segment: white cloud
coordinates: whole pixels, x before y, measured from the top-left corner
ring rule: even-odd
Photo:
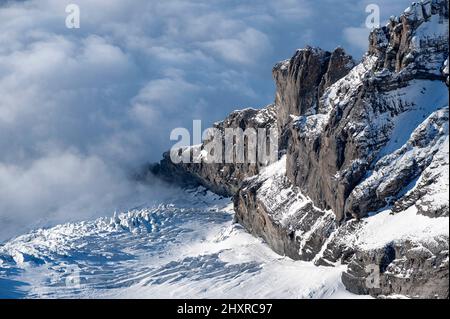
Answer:
[[[256,64],[260,57],[270,54],[272,49],[268,37],[263,33],[252,28],[249,28],[244,31],[239,33],[233,38],[218,39],[216,40],[206,42],[202,45],[206,48],[210,49],[212,53],[219,55],[227,61],[249,65]]]
[[[367,50],[368,48],[368,41],[370,30],[370,29],[363,27],[350,27],[343,30],[344,37],[347,43],[352,46],[358,49],[363,50]]]
[[[188,107],[192,109],[192,105],[187,104],[186,97],[191,96],[202,89],[197,86],[188,82],[175,70],[171,70],[166,78],[152,80],[141,89],[138,94],[132,101],[132,107],[130,111],[132,117],[147,126],[152,125],[162,120],[166,119],[166,125],[170,124],[170,115],[173,116],[182,109],[184,113]]]
[[[42,226],[57,222],[66,222],[72,220],[80,220],[101,215],[108,215],[116,209],[122,209],[140,204],[144,201],[149,202],[162,190],[155,184],[151,190],[128,180],[121,170],[117,169],[95,156],[85,156],[69,150],[65,152],[48,154],[42,158],[38,158],[29,165],[0,164],[0,218],[0,223],[2,227],[0,234],[0,241],[16,233],[17,229],[24,231],[34,226]],[[163,193],[170,195],[171,189],[165,188]]]
[[[271,6],[277,15],[284,19],[293,20],[308,18],[312,14],[311,1],[299,0],[279,0],[271,2]]]

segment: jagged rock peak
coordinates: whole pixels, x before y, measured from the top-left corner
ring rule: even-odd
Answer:
[[[448,91],[444,83],[446,79],[444,62],[448,57],[448,8],[443,8],[448,1],[430,1],[415,5],[398,19],[393,18],[387,26],[373,31],[370,37],[371,47],[361,63],[355,67],[345,76],[327,89],[318,102],[319,107],[316,112],[294,113],[289,113],[288,117],[291,121],[287,153],[287,175],[290,180],[312,199],[317,207],[324,209],[332,208],[339,220],[344,220],[347,215],[360,218],[375,210],[385,206],[402,194],[403,189],[429,165],[429,158],[416,168],[414,158],[409,159],[408,165],[414,168],[402,173],[400,169],[394,169],[392,174],[394,183],[382,191],[371,191],[370,187],[362,187],[365,198],[361,203],[356,204],[360,198],[353,200],[352,192],[357,186],[374,173],[380,159],[384,156],[400,148],[420,122],[438,109],[448,105]],[[425,13],[419,16],[416,8],[422,8]],[[382,183],[377,176],[372,176],[377,182]]]
[[[399,72],[406,68],[415,69],[422,78],[441,79],[442,77],[439,71],[442,65],[437,63],[448,55],[448,16],[449,18],[448,0],[425,0],[427,1],[415,2],[399,17],[392,17],[386,26],[373,30],[369,37],[369,45],[368,54],[378,56],[378,61],[376,69],[380,70],[384,68],[390,71]]]
[[[316,113],[319,108],[319,99],[325,90],[347,74],[355,65],[354,59],[341,48],[337,48],[332,52],[325,51],[319,48],[309,47],[297,50],[292,58],[281,62],[275,65],[273,69],[273,76],[276,83],[276,91],[275,104],[277,109],[278,121],[278,126],[281,138],[281,149],[288,138],[286,128],[290,121],[291,114],[295,116]]]

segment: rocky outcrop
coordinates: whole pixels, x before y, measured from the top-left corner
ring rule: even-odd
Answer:
[[[266,164],[259,161],[252,163],[246,159],[243,163],[228,163],[225,159],[225,154],[222,154],[222,161],[218,163],[208,163],[203,160],[195,163],[193,159],[195,151],[201,152],[210,140],[205,140],[202,145],[185,148],[183,151],[189,153],[190,163],[173,163],[171,159],[170,152],[165,153],[160,163],[151,167],[150,170],[156,175],[168,181],[183,185],[200,185],[204,186],[218,194],[229,197],[233,196],[239,189],[245,179],[258,174],[260,170]],[[248,128],[263,128],[269,130],[276,127],[276,113],[273,105],[270,105],[260,110],[252,109],[247,109],[240,111],[236,111],[229,115],[224,121],[217,123],[213,126],[221,132],[223,137],[225,128],[240,128],[245,131]]]
[[[286,161],[284,156],[279,162],[266,169],[259,175],[246,180],[234,198],[235,220],[242,225],[255,236],[263,238],[268,245],[279,254],[288,256],[295,260],[311,261],[316,256],[327,239],[335,229],[335,220],[333,212],[324,212],[316,208],[310,199],[301,194],[298,190],[290,184],[285,175],[286,171]]]
[[[431,1],[413,5],[400,18],[393,18],[387,26],[371,32],[369,50],[359,65],[328,82],[321,79],[328,55],[321,50],[309,48],[297,51],[294,57],[275,66],[274,75],[277,85],[276,104],[280,134],[286,147],[285,172],[268,177],[263,174],[246,181],[235,197],[236,220],[247,228],[253,234],[263,238],[275,251],[295,259],[313,261],[318,265],[333,266],[338,263],[348,264],[348,270],[343,275],[343,283],[352,292],[377,296],[402,295],[410,297],[435,298],[448,298],[448,229],[448,218],[433,222],[434,226],[444,225],[430,238],[426,238],[429,230],[425,224],[402,235],[403,224],[429,222],[425,220],[414,221],[415,216],[423,215],[429,218],[441,218],[448,215],[448,91],[444,83],[446,79],[445,61],[448,53],[448,12],[443,1]],[[386,243],[382,240],[370,246],[366,245],[368,234],[375,238],[372,227],[382,234],[384,225],[378,225],[378,218],[384,218],[392,225],[398,223],[398,233],[385,234],[393,240]],[[371,271],[376,271],[378,282],[370,284]],[[362,218],[383,210],[377,218]]]
[[[350,212],[372,212],[382,207],[394,205],[394,211],[403,211],[422,199],[419,211],[426,211],[429,216],[448,216],[448,201],[443,201],[441,206],[437,207],[434,202],[428,211],[424,196],[432,193],[432,188],[437,186],[438,180],[445,171],[445,168],[448,164],[448,152],[446,161],[444,153],[439,157],[435,157],[436,153],[444,149],[448,143],[448,107],[434,113],[414,130],[410,138],[402,147],[378,160],[367,178],[353,189],[346,202],[346,209]],[[406,196],[402,193],[407,186],[421,175],[426,170],[416,190]],[[434,159],[436,167],[433,173],[430,165]],[[397,197],[401,198],[396,202]],[[442,188],[437,192],[442,192]]]
[[[278,125],[280,136],[280,148],[285,150],[290,132],[287,128],[291,120],[291,116],[310,114],[314,114],[318,112],[319,104],[319,98],[325,90],[345,75],[353,68],[355,64],[351,56],[347,55],[343,49],[338,48],[332,52],[325,51],[318,48],[306,47],[308,48],[298,50],[291,59],[276,64],[273,70],[273,77],[277,86],[275,101],[277,107]]]
[[[441,81],[442,75],[436,69],[436,65],[446,59],[448,55],[448,23],[449,9],[447,0],[429,0],[414,3],[399,17],[392,17],[387,25],[372,32],[369,39],[369,47],[368,54],[378,56],[376,69],[386,69],[390,71],[399,72],[405,69],[409,71],[416,70],[413,74],[414,78],[436,79]],[[439,24],[445,26],[442,28],[434,28]],[[424,28],[420,28],[424,24],[429,24]]]
[[[413,190],[407,193],[394,203],[392,210],[395,214],[404,211],[414,205],[417,209],[419,214],[434,218],[439,217],[449,217],[449,211],[449,140],[448,135],[442,138],[442,142],[439,146],[439,149],[433,157],[431,164],[426,168],[418,179],[416,186]],[[448,112],[448,109],[441,111]]]
[[[353,256],[348,266],[348,271],[343,273],[342,280],[349,291],[358,294],[368,294],[379,296],[401,295],[412,298],[445,299],[449,298],[449,291],[448,270],[449,266],[448,247],[448,238],[436,238],[434,245],[420,244],[409,241],[391,243],[381,248],[370,250],[358,250]]]
[[[306,196],[286,178],[286,156],[273,166],[263,169],[259,175],[246,180],[234,199],[236,221],[243,225],[252,234],[261,238],[276,252],[296,260],[312,261],[319,266],[335,266],[339,264],[347,264],[347,270],[343,274],[342,281],[349,291],[359,294],[368,294],[379,297],[400,295],[412,298],[448,298],[448,286],[449,270],[448,266],[449,250],[448,223],[448,189],[448,134],[439,149],[432,157],[432,161],[419,178],[416,184],[394,206],[385,208],[375,216],[359,220],[353,219],[339,226],[335,214],[315,207],[312,200]],[[419,127],[419,131],[428,125],[432,119],[449,111],[447,109],[437,111]],[[414,194],[421,194],[422,198],[416,198]],[[424,192],[423,187],[429,188]]]
[[[441,8],[444,2],[438,0],[415,5],[399,18],[393,19],[389,25],[372,32],[370,50],[361,63],[346,76],[328,89],[318,101],[318,108],[316,114],[306,114],[295,118],[290,126],[292,135],[287,152],[287,175],[291,182],[312,198],[315,204],[322,209],[332,209],[340,222],[348,216],[359,218],[366,216],[370,212],[386,205],[386,200],[401,195],[401,190],[414,180],[428,164],[420,165],[412,170],[405,169],[400,179],[396,181],[396,185],[365,198],[363,204],[354,205],[352,191],[367,178],[367,173],[382,164],[378,162],[384,155],[395,150],[395,144],[402,145],[399,141],[395,142],[403,130],[409,135],[418,123],[418,119],[427,117],[437,108],[447,104],[447,89],[443,83],[444,78],[441,73],[441,68],[448,53],[448,40],[446,35],[448,24],[448,11]],[[407,118],[415,120],[414,125],[409,125]],[[424,15],[411,14],[423,10]]]

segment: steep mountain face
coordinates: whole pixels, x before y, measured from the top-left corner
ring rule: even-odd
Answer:
[[[242,187],[234,198],[235,220],[256,236],[262,237],[271,248],[281,255],[285,255],[295,260],[311,261],[318,254],[332,232],[336,230],[335,216],[331,211],[325,212],[315,207],[313,201],[301,193],[298,188],[292,185],[286,177],[286,160],[285,155],[279,162],[266,169],[259,175],[245,181]]]
[[[441,80],[442,76],[439,69],[442,65],[442,61],[448,58],[448,35],[447,30],[449,9],[447,0],[428,0],[415,3],[410,7],[399,17],[395,17],[391,18],[387,26],[376,30],[372,32],[369,38],[369,54],[377,56],[377,69],[386,69],[390,71],[400,72],[406,68],[409,72],[402,73],[402,79],[432,79]]]
[[[359,218],[386,205],[399,194],[401,190],[414,180],[429,163],[419,161],[416,168],[389,172],[391,183],[382,189],[378,189],[379,178],[367,175],[374,174],[383,164],[380,160],[403,144],[417,125],[437,108],[446,105],[448,96],[441,69],[448,54],[448,10],[441,0],[414,5],[399,18],[393,18],[388,26],[374,31],[370,37],[370,48],[363,61],[346,76],[324,93],[320,99],[317,113],[298,117],[291,127],[292,142],[287,151],[287,175],[293,184],[299,186],[304,193],[312,198],[321,209],[332,208],[339,220],[343,220],[346,214]],[[370,179],[375,180],[367,191],[368,181],[361,185],[361,181]]]
[[[218,194],[229,197],[233,196],[239,189],[245,179],[258,174],[260,170],[264,165],[258,161],[256,163],[250,162],[246,157],[243,163],[227,163],[224,152],[222,155],[222,163],[208,163],[201,158],[198,164],[194,162],[194,155],[204,150],[206,145],[213,140],[209,139],[204,141],[202,145],[184,148],[182,153],[187,153],[190,159],[190,163],[182,163],[174,164],[171,159],[170,152],[165,153],[161,162],[157,165],[152,167],[151,171],[155,174],[169,181],[181,184],[194,185],[198,184],[206,187]],[[213,127],[220,131],[223,137],[226,128],[236,129],[237,128],[244,130],[251,128],[256,130],[260,128],[268,131],[271,129],[276,129],[277,118],[274,105],[270,105],[260,110],[252,109],[247,109],[240,111],[236,111],[229,115],[224,121],[216,123]]]
[[[234,195],[235,219],[254,235],[261,237],[277,252],[297,260],[311,261],[318,265],[335,266],[339,263],[349,265],[342,277],[343,284],[352,292],[377,296],[405,295],[410,297],[449,298],[448,245],[449,231],[448,76],[448,0],[432,0],[415,3],[399,17],[393,17],[386,26],[373,30],[369,38],[369,50],[358,65],[339,47],[333,53],[310,47],[297,51],[291,59],[278,63],[273,70],[277,91],[274,105],[261,110],[235,112],[218,127],[277,127],[281,149],[279,162],[268,167],[230,164],[172,164],[167,156],[159,166],[159,171],[178,176],[191,176],[193,180],[225,195]],[[371,281],[376,274],[376,283]]]
[[[277,105],[277,121],[281,139],[280,140],[281,149],[285,149],[290,138],[290,131],[287,127],[291,124],[292,116],[314,114],[320,111],[319,97],[323,94],[326,89],[349,72],[353,68],[355,64],[351,56],[347,55],[343,49],[338,48],[332,52],[323,51],[322,49],[308,47],[305,49],[299,49],[291,59],[276,64],[273,70],[273,76],[277,88],[275,100],[275,105]]]

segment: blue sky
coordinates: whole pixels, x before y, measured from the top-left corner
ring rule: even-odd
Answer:
[[[366,5],[372,2],[380,6],[382,21],[399,14],[410,4],[411,0],[344,0],[340,1],[296,0],[261,1],[221,0],[162,1],[134,0],[72,0],[4,1],[0,2],[0,97],[0,218],[11,218],[11,214],[26,219],[33,210],[37,216],[65,215],[80,211],[102,211],[117,204],[116,199],[129,192],[130,185],[124,182],[127,170],[144,162],[159,160],[162,152],[170,147],[169,132],[176,127],[191,127],[193,119],[202,119],[205,127],[225,117],[230,111],[246,107],[261,107],[273,102],[274,92],[271,69],[276,62],[290,57],[296,49],[309,45],[331,50],[341,45],[358,60],[367,46]],[[68,3],[78,4],[81,11],[81,29],[67,29],[65,8]]]

